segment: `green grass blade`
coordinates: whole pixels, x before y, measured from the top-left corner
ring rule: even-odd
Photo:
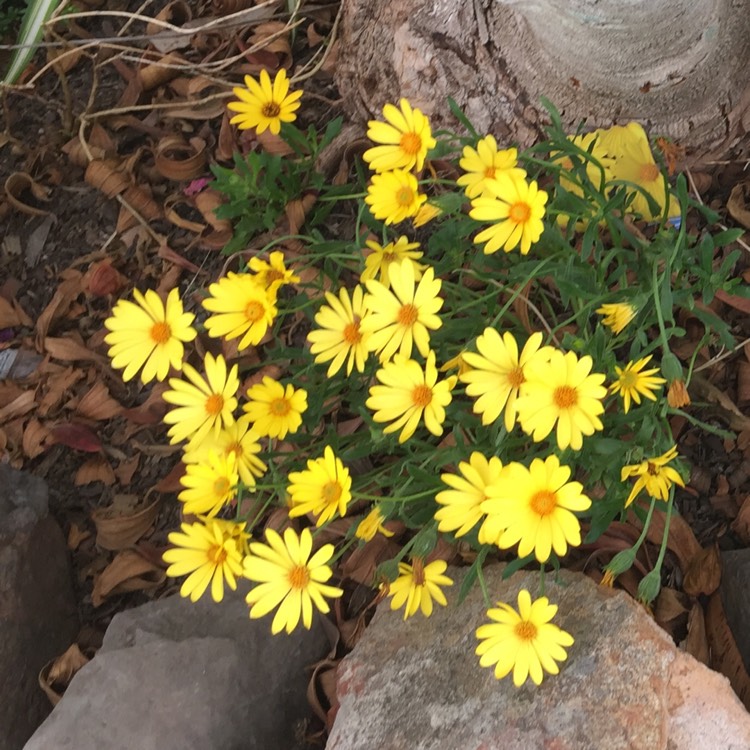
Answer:
[[[29,4],[25,13],[17,43],[18,47],[15,51],[9,68],[3,80],[3,84],[13,84],[23,71],[36,50],[37,44],[43,33],[44,25],[54,11],[60,4],[61,0],[33,0]]]

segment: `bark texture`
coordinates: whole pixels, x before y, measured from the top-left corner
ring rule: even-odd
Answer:
[[[746,0],[442,0],[345,0],[336,76],[339,89],[352,114],[365,120],[378,115],[385,101],[396,102],[401,95],[430,115],[435,126],[456,126],[447,104],[448,95],[456,100],[480,132],[491,132],[504,140],[528,145],[537,138],[544,115],[540,97],[545,96],[557,107],[571,130],[583,121],[592,128],[636,119],[656,133],[668,135],[694,150],[728,148],[750,129],[750,3]]]

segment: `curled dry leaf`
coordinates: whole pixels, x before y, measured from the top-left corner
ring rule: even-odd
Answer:
[[[121,404],[111,397],[107,388],[103,382],[98,380],[94,384],[80,400],[75,411],[77,415],[97,421],[100,420],[108,420],[120,414],[123,410]]]
[[[692,530],[682,516],[673,513],[671,517],[668,540],[668,549],[675,554],[683,572],[687,571],[691,561],[703,552],[703,551]],[[654,510],[647,534],[647,540],[656,545],[660,545],[663,537],[666,519],[665,511],[658,508]],[[636,528],[643,528],[635,513],[631,512],[628,517]]]
[[[747,495],[744,499],[735,519],[730,526],[732,530],[742,541],[746,545],[750,545],[750,495]]]
[[[0,330],[20,326],[32,328],[34,323],[14,297],[9,300],[0,295]]]
[[[62,280],[49,303],[37,319],[36,324],[36,345],[38,350],[43,350],[45,338],[50,327],[53,323],[67,314],[76,298],[82,291],[82,273],[74,269],[68,269],[61,274]]]
[[[190,78],[178,78],[172,81],[170,86],[177,94],[185,99],[185,107],[177,107],[168,109],[163,112],[163,117],[205,121],[223,115],[226,110],[225,102],[232,94],[215,81],[203,76],[195,76]]]
[[[157,20],[166,22],[174,26],[180,27],[192,20],[193,15],[190,6],[183,0],[174,0],[166,5],[155,17]],[[146,33],[150,36],[157,34],[165,29],[164,26],[153,22],[149,22],[146,27]]]
[[[101,482],[106,486],[111,486],[115,481],[115,476],[111,466],[104,456],[96,456],[89,459],[80,466],[74,477],[74,485],[81,486],[97,482]]]
[[[255,26],[248,40],[254,50],[262,50],[275,56],[278,68],[289,68],[293,61],[290,40],[290,29],[289,24],[279,21],[269,21]]]
[[[39,673],[38,678],[39,685],[46,694],[53,706],[57,704],[76,673],[90,661],[84,654],[75,642],[61,655],[46,664]]]
[[[291,201],[285,206],[285,211],[289,226],[288,233],[294,235],[298,234],[304,222],[307,215],[317,200],[317,193],[313,192],[308,192],[300,199]]]
[[[95,578],[92,593],[92,604],[96,607],[101,606],[107,597],[127,592],[151,589],[161,584],[166,578],[164,569],[147,560],[136,551],[132,550],[125,550],[118,553],[110,564]]]
[[[67,545],[69,550],[76,551],[82,542],[91,537],[91,532],[87,529],[83,528],[74,522],[71,522],[67,537]]]
[[[47,449],[46,440],[48,439],[50,432],[48,427],[34,417],[29,420],[25,426],[23,435],[22,446],[24,454],[29,458],[34,458],[42,453]]]
[[[87,348],[84,344],[77,341],[73,338],[65,337],[48,337],[44,339],[43,346],[43,350],[53,358],[64,362],[83,361],[90,361],[100,363],[105,361],[103,357]]]
[[[732,190],[727,205],[727,209],[730,215],[740,224],[747,229],[750,229],[750,180],[745,180],[735,185]]]
[[[156,147],[155,154],[155,167],[160,174],[167,179],[177,181],[186,181],[201,175],[205,170],[207,160],[206,149],[206,143],[202,138],[194,137],[187,141],[177,135],[170,135],[160,140]]]
[[[160,422],[167,409],[167,404],[162,400],[162,395],[169,386],[165,383],[156,383],[151,389],[145,401],[139,405],[123,411],[121,415],[129,421],[139,425],[152,425]]]
[[[750,680],[734,637],[727,621],[720,595],[717,591],[710,597],[706,612],[705,623],[707,637],[711,655],[711,667],[725,675],[745,707],[750,710]]]
[[[136,495],[119,494],[114,496],[112,505],[106,508],[98,508],[92,512],[92,519],[96,527],[97,533],[96,542],[98,546],[111,551],[126,549],[131,546],[151,528],[158,512],[160,503],[159,496],[145,507]]]
[[[38,202],[44,202],[49,201],[49,189],[38,183],[27,172],[14,172],[8,176],[4,185],[6,200],[13,208],[21,213],[31,216],[47,216],[50,212],[33,205]]]
[[[114,160],[110,159],[103,159],[91,161],[86,170],[84,178],[86,182],[104,194],[107,198],[112,198],[126,191],[130,185],[130,181],[126,175],[122,173],[120,164]]]
[[[228,15],[251,7],[255,4],[255,0],[213,0],[212,5],[218,16]]]
[[[206,225],[196,221],[183,217],[180,212],[184,213],[188,215],[195,212],[194,206],[183,198],[181,194],[176,194],[169,197],[164,203],[165,218],[177,227],[199,234],[206,230]]]
[[[257,135],[257,140],[261,145],[264,151],[272,155],[284,157],[295,152],[288,143],[282,138],[280,134],[273,134],[270,130],[266,130]]]
[[[114,268],[109,260],[103,260],[92,264],[84,275],[82,281],[82,287],[84,291],[94,297],[101,297],[116,294],[126,285],[127,279]]]
[[[154,61],[150,60],[144,60],[144,66],[140,68],[137,74],[137,79],[141,90],[147,92],[152,90],[180,76],[187,64],[184,58],[176,52],[171,52]]]
[[[209,225],[215,230],[220,232],[227,231],[232,232],[232,227],[231,222],[227,219],[221,219],[217,217],[215,211],[224,203],[221,194],[217,191],[211,188],[202,191],[194,197],[195,206]]]
[[[690,654],[699,661],[707,666],[710,666],[710,651],[707,638],[705,620],[703,610],[700,604],[696,602],[693,605],[688,616],[687,635],[683,645],[686,652]]]
[[[703,550],[691,560],[685,573],[683,583],[683,591],[692,596],[697,596],[703,594],[708,595],[712,594],[718,589],[721,579],[721,565],[717,544]]]
[[[36,404],[35,393],[33,389],[22,393],[0,409],[0,425],[24,415],[35,408]]]
[[[150,188],[133,185],[126,190],[120,197],[123,204],[119,213],[116,228],[117,232],[121,233],[138,223],[137,214],[147,223],[161,217],[162,211],[160,207],[152,198]]]

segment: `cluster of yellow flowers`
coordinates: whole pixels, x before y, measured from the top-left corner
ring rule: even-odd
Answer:
[[[489,325],[475,340],[473,352],[463,340],[451,360],[439,366],[431,338],[443,325],[443,285],[417,244],[403,235],[384,246],[370,239],[361,258],[359,284],[326,293],[307,338],[315,363],[327,365],[327,375],[364,373],[371,354],[378,362],[365,404],[384,433],[398,433],[398,443],[408,442],[422,425],[435,437],[443,434],[447,409],[460,382],[485,427],[500,420],[508,433],[517,426],[536,443],[554,433],[557,449],[579,451],[585,438],[602,429],[607,393],[620,395],[625,413],[643,398],[653,400],[664,381],[645,356],[616,369],[617,377],[607,389],[604,374],[595,372],[593,358],[545,345],[541,331],[522,341]],[[164,417],[172,443],[184,442],[183,510],[198,517],[168,537],[174,546],[164,554],[170,576],[187,575],[180,592],[195,601],[209,588],[215,601],[242,576],[257,584],[247,596],[252,618],[275,611],[272,632],[311,626],[313,609],[329,612],[328,599],[342,596],[342,589],[329,585],[334,546],[326,543],[314,552],[311,529],[265,532],[265,542],[251,540],[245,524],[216,517],[267,472],[262,442],[285,438],[301,429],[307,407],[307,391],[266,377],[247,388],[238,418],[240,383],[237,364],[230,368],[222,355],[205,354],[204,375],[184,361],[184,345],[196,338],[192,314],[185,312],[175,289],[163,301],[154,291],[134,292],[135,302],[119,300],[106,324],[112,362],[128,381],[140,371],[144,384],[179,370],[184,377],[172,377],[163,399],[173,407]],[[449,488],[435,494],[437,530],[460,537],[478,528],[478,542],[535,556],[540,564],[582,542],[578,514],[593,503],[556,455],[533,459],[528,465],[475,451],[440,479]],[[547,196],[518,164],[516,149],[499,150],[493,136],[463,148],[461,185],[471,203],[470,217],[492,224],[475,235],[486,254],[518,248],[524,256],[542,236]],[[365,198],[373,216],[388,225],[419,217],[428,199],[419,189],[418,177],[435,142],[427,116],[404,100],[383,107],[384,122],[370,121],[368,135],[374,144],[363,156],[374,173]],[[493,666],[498,679],[513,671],[514,684],[540,683],[544,672],[555,674],[573,638],[550,622],[558,609],[543,596],[534,601],[525,589],[518,595],[518,611],[500,601],[476,633],[481,666]],[[238,350],[264,342],[279,313],[278,289],[300,281],[279,251],[251,260],[247,273],[231,273],[210,286],[202,305],[209,314],[204,326],[210,336],[238,340]],[[289,472],[286,492],[290,517],[313,516],[316,528],[345,515],[354,495],[351,472],[327,444],[321,457],[308,459],[304,470]],[[237,126],[280,133],[282,123],[293,122],[299,99],[282,70],[272,83],[265,71],[258,82],[247,76],[247,89],[234,89],[239,101],[230,104]],[[409,563],[399,561],[397,580],[381,585],[394,610],[404,608],[404,619],[447,603],[442,588],[451,585],[446,562],[414,555]],[[613,129],[573,139],[608,170],[607,180],[643,183],[645,172],[632,173],[639,134],[628,125],[626,137]],[[672,485],[684,483],[670,463],[677,455],[674,446],[664,454],[621,469],[621,481],[636,477],[627,505],[644,489],[651,497],[666,500]],[[638,314],[628,301],[601,305],[602,322],[617,337]],[[379,502],[357,526],[355,536],[366,542],[386,530],[387,505]],[[573,193],[579,185],[563,174],[561,184]],[[646,214],[636,195],[630,207]]]

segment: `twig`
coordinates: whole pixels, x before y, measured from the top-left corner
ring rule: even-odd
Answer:
[[[724,350],[701,365],[693,369],[694,373],[699,372],[712,366],[729,357],[750,342],[750,337],[738,343],[732,348],[728,350]]]

